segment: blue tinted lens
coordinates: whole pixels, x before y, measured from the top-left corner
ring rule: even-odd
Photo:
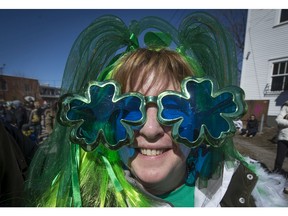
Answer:
[[[223,93],[215,97],[211,97],[212,87],[211,82],[207,81],[201,83],[197,83],[191,82],[187,83],[187,89],[191,96],[191,99],[193,96],[195,103],[196,125],[195,127],[200,130],[201,125],[206,125],[211,135],[216,138],[220,136],[221,132],[229,130],[229,126],[228,122],[224,120],[220,113],[230,113],[236,111],[236,105],[233,101],[233,96],[230,92]]]
[[[175,95],[168,95],[164,97],[163,96],[162,103],[163,107],[162,118],[172,121],[181,118],[183,121],[179,128],[179,135],[183,137],[186,137],[189,141],[193,141],[194,140],[195,120],[195,113],[193,107],[189,102],[188,104],[186,99]]]
[[[224,113],[231,113],[236,111],[236,105],[233,101],[233,97],[232,93],[228,92],[223,93],[215,97],[211,96],[212,89],[212,85],[210,81],[204,81],[200,83],[191,80],[186,83],[186,89],[189,94],[185,97],[178,94],[168,94],[162,97],[161,104],[162,102],[163,109],[161,113],[161,118],[168,124],[173,125],[177,119],[181,119],[182,121],[178,128],[178,132],[180,136],[189,140],[189,142],[194,142],[198,138],[202,125],[206,125],[206,126],[210,133],[213,137],[218,138],[222,131],[229,131],[229,125],[225,119],[219,114]]]
[[[77,131],[77,137],[84,138],[86,143],[89,145],[99,138],[98,135],[102,134],[107,141],[112,146],[117,146],[118,143],[125,140],[128,141],[131,135],[127,135],[127,128],[125,128],[121,122],[124,120],[132,127],[134,125],[139,125],[143,117],[143,115],[140,109],[143,102],[140,98],[134,95],[123,97],[113,101],[113,97],[115,96],[115,86],[110,84],[101,87],[96,85],[92,85],[89,92],[91,100],[89,104],[79,99],[72,99],[70,103],[70,109],[67,113],[67,118],[70,120],[78,120],[82,119],[84,121]]]
[[[127,132],[124,126],[122,125],[120,120],[124,120],[132,122],[135,122],[140,121],[143,116],[143,115],[139,108],[141,105],[141,101],[138,97],[132,96],[130,97],[126,97],[121,100],[122,101],[117,104],[117,107],[111,116],[109,120],[109,122],[115,122],[115,124],[113,128],[113,131],[115,131],[114,138],[113,138],[115,143],[115,141],[123,140],[127,137]],[[131,127],[133,128],[133,124],[131,124],[132,126]]]

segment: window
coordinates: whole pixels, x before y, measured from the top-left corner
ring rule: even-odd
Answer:
[[[6,81],[4,79],[0,78],[0,91],[7,91],[8,90]]]
[[[25,93],[28,95],[31,91],[32,90],[30,85],[25,83],[24,85]]]
[[[288,90],[288,61],[284,61],[282,62],[277,62],[273,63],[272,84],[271,82],[271,91],[283,91]]]
[[[283,9],[281,10],[280,19],[280,23],[282,23],[288,21],[288,9]]]

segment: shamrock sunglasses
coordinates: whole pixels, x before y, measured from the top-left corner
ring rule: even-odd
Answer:
[[[211,79],[187,77],[181,83],[181,92],[168,90],[161,93],[157,96],[145,96],[136,92],[132,92],[121,94],[121,89],[119,84],[115,80],[110,80],[102,82],[94,81],[89,83],[84,97],[76,94],[69,94],[63,95],[60,99],[60,105],[58,115],[58,120],[62,125],[71,127],[70,138],[71,142],[79,144],[86,151],[93,151],[101,142],[110,149],[116,150],[125,145],[129,145],[134,142],[134,130],[140,130],[146,121],[146,105],[150,103],[156,104],[158,108],[157,118],[160,124],[172,127],[171,134],[174,142],[184,144],[191,148],[197,147],[205,140],[211,145],[218,148],[224,142],[227,137],[231,137],[236,131],[233,120],[242,116],[246,110],[246,105],[244,101],[244,92],[240,87],[232,86],[218,90],[216,84]]]

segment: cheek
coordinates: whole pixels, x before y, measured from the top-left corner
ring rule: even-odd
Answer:
[[[191,148],[186,146],[186,145],[178,143],[173,143],[174,152],[181,158],[186,160],[187,159],[189,154],[191,150]],[[172,140],[173,140],[171,136],[171,127],[164,127],[166,133],[168,133],[171,139]]]

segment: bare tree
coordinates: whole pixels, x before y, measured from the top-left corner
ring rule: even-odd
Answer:
[[[246,26],[247,22],[247,16],[248,10],[241,10],[231,9],[229,10],[219,10],[217,16],[221,19],[223,23],[234,39],[236,47],[237,56],[238,64],[237,66],[239,75],[238,78],[240,84],[240,79],[241,75],[243,58],[244,49],[245,41]]]
[[[233,10],[224,10],[222,13],[222,15],[226,20],[228,22],[228,26],[227,27],[230,32],[234,38],[236,45],[239,51],[243,53],[244,49],[245,37],[246,26],[247,18],[247,10],[240,10],[236,12],[238,13],[234,13]]]
[[[234,39],[236,45],[238,61],[238,69],[240,73],[241,71],[244,49],[245,39],[247,16],[248,10],[221,10],[221,15],[226,23],[227,21],[226,26],[229,31],[232,35]]]

